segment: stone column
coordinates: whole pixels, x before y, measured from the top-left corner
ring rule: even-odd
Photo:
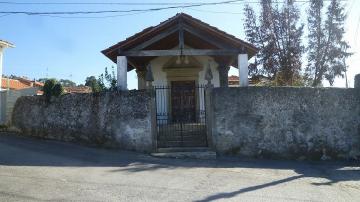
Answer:
[[[141,90],[146,88],[146,83],[145,79],[146,71],[142,71],[136,70],[138,81],[138,90]]]
[[[2,88],[2,80],[3,66],[3,51],[5,48],[1,46],[0,47],[0,92]]]
[[[117,56],[117,84],[118,90],[122,91],[127,90],[127,60],[126,56]]]
[[[214,143],[212,138],[213,122],[213,111],[212,106],[213,108],[211,96],[212,94],[213,85],[211,82],[211,81],[213,78],[212,72],[210,66],[210,64],[206,71],[205,75],[205,79],[207,82],[206,86],[205,87],[205,107],[206,121],[207,141],[208,147],[214,149],[215,151]]]
[[[229,65],[223,63],[219,63],[218,69],[219,73],[220,87],[228,87],[228,74],[230,67]]]
[[[239,78],[239,86],[242,87],[247,86],[249,85],[248,76],[248,54],[239,54],[238,56],[238,60]]]
[[[2,74],[3,66],[2,67],[3,60],[2,62],[3,54],[3,48],[4,47],[0,46],[0,92],[2,89]],[[0,107],[1,105],[0,110],[0,124],[3,124],[3,120],[2,117],[3,119],[2,115],[3,117],[2,109],[3,111],[3,106],[6,106],[2,104],[1,101],[2,98],[0,94]]]
[[[354,84],[354,88],[359,88],[360,90],[360,74],[356,74],[358,75],[355,75]]]

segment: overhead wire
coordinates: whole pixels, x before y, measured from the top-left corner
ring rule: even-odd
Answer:
[[[21,5],[125,5],[140,6],[144,6],[165,5],[183,5],[202,4],[206,4],[210,2],[170,2],[172,3],[166,2],[26,2],[6,1],[0,1],[0,4]],[[260,3],[262,2],[258,0],[254,1],[246,1],[242,0],[243,2],[248,3]],[[311,1],[309,0],[294,0],[294,2],[304,2],[306,3]],[[235,2],[231,4],[239,4]],[[272,2],[275,3],[282,3],[280,2]],[[330,0],[323,0],[326,1],[332,1]],[[345,0],[340,0],[343,1],[347,1]]]
[[[53,14],[58,15],[64,15],[85,14],[93,14],[114,13],[128,13],[133,12],[152,11],[156,11],[172,9],[179,8],[185,8],[196,7],[212,5],[227,4],[235,2],[244,1],[242,0],[230,0],[226,1],[216,2],[203,3],[180,5],[163,7],[151,8],[143,9],[139,9],[119,10],[109,10],[89,11],[62,11],[42,12],[22,11],[0,11],[0,14],[16,14],[37,15],[49,15]]]
[[[0,17],[4,17],[10,15],[22,14],[29,15],[34,15],[57,18],[110,18],[124,16],[133,15],[150,12],[173,9],[179,8],[183,9],[187,9],[202,12],[216,13],[225,14],[244,14],[239,12],[219,11],[214,11],[199,9],[194,9],[194,7],[198,7],[216,5],[251,4],[255,3],[257,4],[262,2],[258,0],[254,1],[238,0],[226,0],[228,1],[212,2],[186,2],[182,3],[178,2],[167,3],[151,2],[136,2],[138,3],[130,2],[26,2],[0,1],[0,4],[23,5],[85,5],[139,5],[143,6],[156,5],[169,5],[171,6],[153,8],[141,9],[117,10],[109,10],[87,11],[58,11],[44,12],[22,11],[0,11]],[[305,4],[310,2],[310,0],[294,0],[294,2],[301,3]],[[109,15],[102,15],[98,16],[100,14],[108,14],[110,13],[114,14],[117,13],[121,13],[123,14]],[[96,16],[85,16],[83,15],[93,14],[98,15]],[[280,3],[282,2],[276,1],[272,3]],[[76,15],[81,15],[83,16],[74,16]],[[330,0],[323,0],[326,1],[332,1]]]

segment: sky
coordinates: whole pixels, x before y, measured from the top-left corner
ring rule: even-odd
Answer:
[[[104,72],[105,67],[117,66],[100,52],[100,51],[150,26],[156,25],[182,11],[212,25],[241,39],[245,39],[243,24],[244,17],[243,10],[246,1],[251,0],[245,0],[237,4],[204,6],[193,8],[181,8],[119,16],[121,14],[102,14],[107,18],[93,18],[101,15],[91,14],[84,18],[64,18],[45,16],[31,16],[22,14],[0,15],[0,39],[13,43],[17,47],[10,49],[6,49],[4,54],[3,75],[10,75],[25,76],[31,79],[46,78],[69,79],[79,84],[83,83],[88,76],[97,76]],[[9,2],[118,2],[144,3],[155,2],[161,5],[138,5],[47,5],[0,4],[0,11],[32,11],[36,12],[51,11],[84,11],[141,9],[163,7],[161,4],[169,1],[159,0],[147,1],[143,0],[121,1],[78,0],[74,1],[62,0],[51,1],[47,0],[31,1],[13,0]],[[345,38],[351,46],[350,51],[354,53],[347,61],[349,66],[348,71],[349,86],[353,87],[355,75],[360,73],[360,22],[360,0],[349,0],[345,2],[348,15],[346,23],[346,31]],[[128,75],[128,88],[134,90],[137,86],[136,73],[132,70]],[[345,87],[345,79],[337,78],[334,87]],[[308,4],[299,1],[302,14],[304,14]],[[231,67],[229,75],[238,75],[237,69]],[[221,0],[204,0],[200,2],[217,2]],[[198,2],[194,1],[171,1],[172,2]],[[251,6],[257,7],[260,5],[252,3]],[[323,86],[329,86],[326,81]]]

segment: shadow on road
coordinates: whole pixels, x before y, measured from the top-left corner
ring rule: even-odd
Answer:
[[[9,166],[48,166],[71,167],[115,167],[108,172],[127,172],[131,173],[138,172],[149,172],[164,169],[168,170],[180,168],[243,168],[266,169],[279,169],[294,170],[298,175],[283,179],[278,180],[263,184],[240,189],[236,191],[211,195],[201,201],[210,201],[230,198],[243,193],[265,188],[306,177],[322,178],[327,179],[327,183],[313,183],[313,185],[321,186],[343,181],[356,181],[360,180],[360,173],[359,164],[344,162],[306,162],[284,161],[258,160],[241,160],[237,158],[223,157],[216,160],[198,160],[162,159],[156,158],[143,154],[132,152],[94,148],[81,146],[69,143],[64,143],[55,141],[43,140],[4,135],[0,135],[0,165]]]
[[[299,176],[294,176],[279,180],[259,185],[248,187],[233,192],[221,193],[210,196],[202,200],[197,201],[200,202],[202,202],[213,201],[221,199],[226,199],[231,198],[243,193],[248,192],[254,191],[260,189],[262,189],[268,187],[273,186],[287,182],[298,179],[304,177],[303,175],[297,175]]]
[[[313,185],[319,186],[330,185],[338,182],[353,181],[360,181],[360,170],[358,166],[350,168],[343,170],[341,170],[348,167],[344,164],[338,163],[327,163],[322,165],[318,164],[311,164],[303,162],[290,162],[286,169],[292,169],[300,175],[293,176],[283,179],[277,180],[267,183],[259,185],[243,188],[236,191],[231,192],[219,193],[209,196],[199,201],[204,202],[215,201],[221,199],[227,199],[232,198],[243,193],[249,192],[257,190],[296,180],[302,178],[310,177],[315,178],[322,178],[328,181],[324,183],[310,183]],[[276,169],[284,169],[283,167],[277,167],[267,166],[260,163],[259,164],[258,168],[265,169],[263,168]]]

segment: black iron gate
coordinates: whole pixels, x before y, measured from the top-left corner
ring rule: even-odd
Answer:
[[[194,81],[173,81],[170,86],[155,86],[156,98],[156,109],[157,131],[158,148],[175,147],[206,147],[207,145],[205,102],[205,86],[196,86]]]

